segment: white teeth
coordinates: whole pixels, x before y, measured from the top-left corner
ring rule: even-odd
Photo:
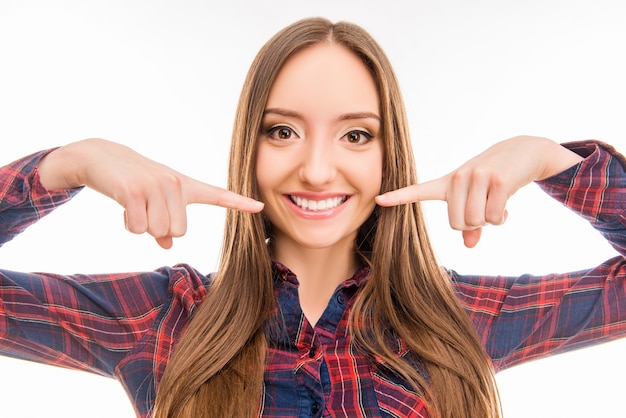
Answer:
[[[347,198],[346,196],[330,198],[322,200],[317,201],[291,195],[290,197],[293,202],[299,207],[305,210],[312,211],[320,211],[332,209],[338,206],[344,202]]]

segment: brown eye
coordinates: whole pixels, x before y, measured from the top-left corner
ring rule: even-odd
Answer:
[[[295,134],[291,128],[284,126],[277,126],[268,130],[268,133],[271,138],[275,140],[289,140],[293,138]]]
[[[289,139],[291,136],[291,131],[287,128],[280,128],[277,132],[277,136],[281,139]]]
[[[366,132],[355,130],[356,131],[352,131],[348,132],[345,136],[345,139],[348,143],[353,144],[360,145],[364,144],[368,142],[372,139],[372,136]]]
[[[356,132],[349,132],[347,136],[347,140],[352,143],[358,143],[360,140],[360,134]]]

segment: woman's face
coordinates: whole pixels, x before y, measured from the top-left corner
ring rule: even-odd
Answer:
[[[307,48],[293,55],[282,68],[270,91],[259,136],[256,176],[266,215],[273,225],[273,245],[277,248],[294,245],[309,248],[326,248],[338,245],[353,245],[358,229],[371,213],[375,205],[373,198],[380,193],[382,173],[383,145],[380,136],[381,126],[378,94],[373,77],[357,56],[343,46],[323,43]]]

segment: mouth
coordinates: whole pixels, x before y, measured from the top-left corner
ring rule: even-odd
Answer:
[[[334,197],[318,200],[309,199],[298,196],[292,195],[288,195],[289,199],[297,206],[303,210],[313,212],[324,211],[333,209],[341,205],[348,199],[348,195]]]

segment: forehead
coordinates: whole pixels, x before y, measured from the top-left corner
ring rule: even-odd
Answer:
[[[279,72],[275,81],[270,90],[267,107],[284,107],[301,112],[315,114],[336,114],[368,111],[379,115],[379,100],[375,81],[371,73],[358,56],[344,46],[333,43],[321,43],[299,51],[288,59]]]

